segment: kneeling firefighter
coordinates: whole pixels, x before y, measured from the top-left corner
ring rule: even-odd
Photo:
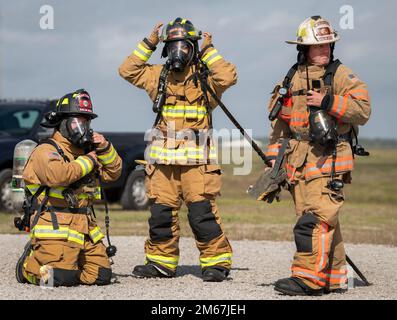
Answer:
[[[23,219],[16,219],[16,227],[30,231],[31,240],[27,244],[16,266],[16,276],[19,283],[44,284],[56,286],[71,286],[79,284],[89,284],[104,285],[110,283],[111,273],[110,257],[115,253],[113,245],[106,248],[102,241],[104,237],[96,222],[92,205],[95,199],[101,199],[100,181],[108,182],[116,180],[121,175],[122,161],[112,144],[100,134],[93,131],[90,127],[90,121],[98,116],[93,113],[90,95],[85,90],[80,89],[61,98],[56,105],[56,110],[48,113],[43,126],[55,129],[52,137],[41,142],[32,152],[23,171],[23,179],[25,186],[26,199],[24,204],[25,212]]]
[[[334,46],[339,37],[328,22],[319,16],[314,16],[305,20],[299,27],[296,41],[286,41],[291,44],[297,44],[298,62],[291,68],[282,82],[276,86],[269,106],[270,112],[269,118],[273,122],[267,154],[278,166],[284,155],[287,179],[294,202],[298,219],[294,231],[296,250],[292,265],[292,277],[276,281],[275,290],[288,295],[320,295],[326,292],[343,289],[347,280],[346,258],[338,216],[345,199],[343,189],[344,183],[350,183],[354,159],[354,155],[369,155],[357,142],[358,126],[366,124],[370,115],[370,102],[366,84],[357,77],[354,72],[333,58]]]
[[[189,20],[178,18],[163,27],[161,39],[165,44],[161,56],[169,58],[163,66],[146,64],[159,42],[159,33],[162,23],[156,25],[150,37],[143,40],[119,68],[120,75],[129,82],[138,87],[146,90],[154,104],[153,109],[157,116],[146,152],[146,184],[148,196],[152,201],[149,223],[149,232],[150,236],[145,245],[146,260],[144,265],[135,266],[133,274],[139,277],[171,277],[175,276],[179,258],[179,237],[180,231],[178,215],[182,200],[187,204],[189,222],[195,236],[197,246],[200,251],[200,262],[204,281],[222,281],[226,279],[231,267],[232,249],[223,229],[215,200],[220,193],[221,185],[221,171],[216,158],[216,152],[211,132],[212,127],[211,112],[219,104],[205,91],[209,86],[220,97],[225,90],[236,83],[237,79],[235,67],[224,59],[213,46],[210,34],[204,33],[204,40],[199,51],[198,44],[201,34]]]

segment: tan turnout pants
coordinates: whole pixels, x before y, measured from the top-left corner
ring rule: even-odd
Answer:
[[[178,213],[183,200],[188,208],[188,219],[196,240],[196,245],[200,252],[200,263],[202,270],[211,267],[230,270],[231,266],[232,249],[227,238],[224,233],[215,199],[220,194],[221,184],[221,173],[219,165],[199,165],[191,166],[169,165],[156,165],[146,165],[146,186],[148,195],[153,202],[151,206],[151,216],[149,220],[150,236],[145,243],[146,263],[150,262],[158,264],[172,271],[176,270],[179,258],[179,243],[180,231]]]

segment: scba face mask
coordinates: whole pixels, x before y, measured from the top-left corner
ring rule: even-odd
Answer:
[[[60,128],[60,131],[62,135],[75,145],[82,148],[88,148],[92,142],[93,138],[93,131],[90,127],[90,120],[86,119],[82,117],[73,117],[62,120]]]
[[[185,40],[181,40],[179,41],[174,41],[167,44],[167,55],[170,61],[171,66],[171,70],[178,72],[182,72],[186,66],[190,64],[193,56],[193,48],[192,44]]]

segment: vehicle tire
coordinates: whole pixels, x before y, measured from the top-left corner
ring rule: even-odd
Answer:
[[[133,170],[130,174],[125,185],[123,193],[121,199],[121,204],[123,209],[130,210],[146,210],[149,205],[149,199],[146,194],[145,181],[145,170]]]
[[[3,212],[13,213],[12,192],[11,186],[12,174],[12,170],[10,169],[5,169],[1,171],[0,172],[0,211]]]

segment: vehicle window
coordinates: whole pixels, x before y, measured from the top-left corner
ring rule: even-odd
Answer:
[[[39,114],[40,113],[36,110],[31,110],[29,111],[25,111],[15,112],[14,115],[18,120],[19,124],[19,127],[22,128],[31,129],[35,123]]]
[[[26,134],[31,130],[38,118],[40,114],[38,110],[13,110],[10,108],[0,108],[0,130],[12,135],[22,135]]]

